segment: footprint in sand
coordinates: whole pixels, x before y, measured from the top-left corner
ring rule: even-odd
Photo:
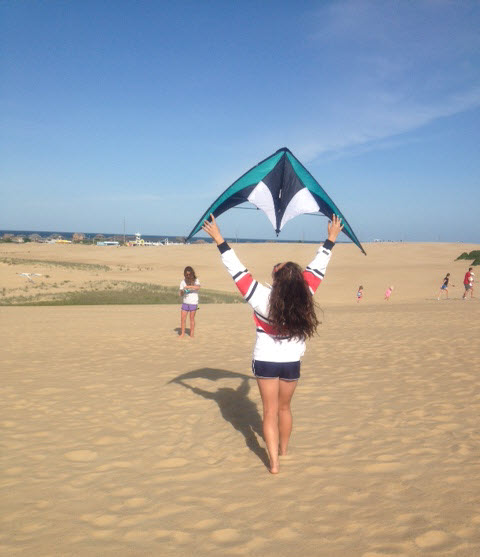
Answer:
[[[102,540],[107,539],[112,537],[116,534],[116,530],[109,530],[101,529],[103,530],[98,530],[91,533],[91,535],[94,539],[98,539]]]
[[[383,462],[364,467],[366,472],[377,473],[385,473],[394,472],[399,470],[403,467],[401,463],[395,462]]]
[[[127,541],[132,542],[139,542],[146,541],[150,540],[152,536],[151,532],[144,530],[131,530],[124,535],[124,539]]]
[[[438,548],[447,544],[449,540],[449,536],[446,532],[439,530],[431,530],[414,539],[417,546],[423,549],[433,549]]]
[[[170,537],[171,533],[169,530],[164,530],[158,529],[154,531],[154,538],[163,539]]]
[[[467,527],[463,528],[458,529],[460,530],[455,531],[455,535],[461,538],[474,538],[477,534],[477,528],[473,527]]]
[[[48,508],[52,506],[54,504],[50,501],[46,500],[40,500],[35,504],[35,508],[42,510]]]
[[[380,455],[376,457],[377,461],[384,462],[390,462],[395,461],[395,457],[393,455],[385,454],[384,455]]]
[[[148,502],[149,501],[145,498],[139,497],[136,497],[128,499],[125,502],[125,506],[129,508],[139,508],[145,506]]]
[[[171,535],[176,544],[183,544],[188,543],[191,539],[191,535],[188,533],[181,531],[172,531]]]
[[[133,463],[129,461],[113,461],[112,463],[112,467],[115,468],[119,468],[123,469],[130,468],[133,466]]]
[[[110,526],[117,523],[118,521],[118,516],[114,515],[101,515],[90,519],[90,523],[94,525],[95,526],[101,527]]]
[[[376,551],[367,551],[367,553],[362,553],[362,557],[390,557],[393,555],[398,555],[398,557],[407,557],[407,553],[405,551],[405,553],[399,548],[388,548],[387,550],[383,551],[382,550]]]
[[[135,495],[137,491],[134,488],[130,487],[123,487],[112,492],[112,495],[116,497],[124,497],[128,496]]]
[[[10,476],[14,476],[19,475],[24,472],[25,468],[26,467],[18,466],[16,467],[14,467],[8,468],[4,470],[4,474]]]
[[[216,519],[205,519],[198,522],[192,526],[193,529],[200,530],[209,530],[215,527],[219,524],[220,524],[220,520]]]
[[[46,527],[46,525],[41,523],[32,523],[30,524],[24,525],[20,530],[22,533],[29,534],[38,532]]]
[[[44,388],[39,389],[34,393],[42,396],[63,393],[66,389],[54,387],[46,387]]]
[[[73,462],[91,462],[97,458],[97,454],[95,451],[87,450],[77,450],[75,451],[71,451],[64,454],[65,458]]]
[[[427,523],[425,518],[423,515],[414,513],[405,513],[397,516],[396,521],[398,524],[407,525],[411,528],[415,527],[418,528],[422,527],[426,527]]]
[[[243,511],[248,508],[253,506],[257,503],[246,502],[242,502],[240,503],[230,503],[224,506],[224,511],[229,513],[232,512]]]
[[[457,423],[445,423],[435,427],[436,430],[445,431],[447,432],[454,431],[461,428],[463,426]]]
[[[346,495],[346,500],[352,502],[359,502],[367,499],[370,497],[370,493],[366,492],[364,493],[354,492],[347,496]]]
[[[110,436],[103,436],[94,441],[94,444],[100,446],[104,446],[124,443],[128,442],[128,438],[126,437]]]
[[[146,515],[142,514],[136,514],[138,515],[133,515],[120,521],[117,526],[122,527],[128,527],[135,526],[140,523],[145,521],[146,519]]]
[[[239,532],[235,529],[230,528],[221,529],[217,530],[212,533],[212,539],[216,542],[223,544],[228,544],[237,542],[240,538]]]
[[[288,541],[296,539],[299,535],[299,533],[288,527],[283,527],[285,528],[282,528],[276,533],[275,538],[278,540],[284,541]]]
[[[324,473],[325,473],[325,468],[321,466],[309,466],[304,469],[304,473],[310,474],[317,475]]]
[[[188,464],[188,460],[183,458],[170,458],[159,461],[155,466],[157,468],[174,468],[184,466]]]

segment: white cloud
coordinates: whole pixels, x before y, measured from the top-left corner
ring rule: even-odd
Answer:
[[[313,35],[311,47],[323,61],[328,60],[328,76],[322,75],[322,86],[319,90],[317,106],[312,103],[309,121],[302,121],[294,134],[295,149],[304,160],[310,161],[325,153],[340,154],[367,144],[371,149],[388,139],[417,129],[439,119],[466,111],[480,106],[480,35],[477,28],[480,23],[480,4],[432,1],[387,3],[374,0],[353,0],[324,4],[317,13],[317,30]]]

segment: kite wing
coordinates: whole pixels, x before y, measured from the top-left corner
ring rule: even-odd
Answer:
[[[250,202],[265,213],[275,229],[277,236],[287,221],[299,215],[318,212],[330,218],[335,214],[341,217],[344,226],[343,231],[361,250],[365,255],[366,253],[346,219],[329,196],[308,171],[287,148],[283,148],[259,163],[239,178],[219,196],[205,212],[187,237],[187,241],[200,231],[204,221],[212,214],[217,217],[229,209],[246,202]]]

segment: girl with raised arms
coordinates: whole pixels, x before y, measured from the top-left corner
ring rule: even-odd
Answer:
[[[278,263],[273,267],[272,274],[273,283],[271,288],[260,284],[253,278],[224,239],[212,214],[211,219],[204,221],[203,229],[216,243],[221,255],[222,261],[235,282],[244,299],[252,306],[257,333],[253,356],[252,369],[257,381],[263,405],[263,432],[269,457],[271,474],[279,473],[279,455],[286,455],[292,428],[292,417],[290,403],[300,376],[300,358],[304,355],[306,339],[314,335],[319,323],[316,316],[313,295],[323,279],[337,237],[343,227],[340,218],[334,215],[328,226],[328,238],[318,251],[314,259],[303,271],[298,264],[291,262]]]

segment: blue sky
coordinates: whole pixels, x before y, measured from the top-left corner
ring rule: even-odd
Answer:
[[[128,233],[186,235],[210,203],[240,175],[280,147],[287,146],[301,160],[339,206],[362,242],[377,238],[411,241],[480,241],[480,1],[275,1],[89,1],[5,1],[0,4],[0,186],[1,192],[0,229],[18,229],[122,232],[124,216]],[[226,236],[274,238],[272,228],[263,213],[232,210],[218,219]],[[326,219],[305,216],[286,224],[280,239],[323,239]]]

